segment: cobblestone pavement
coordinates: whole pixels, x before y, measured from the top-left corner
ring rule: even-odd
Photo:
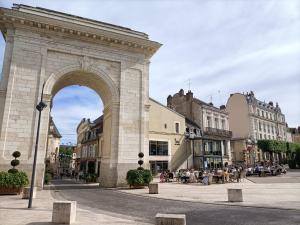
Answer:
[[[99,212],[114,213],[127,217],[139,218],[139,223],[149,223],[154,224],[154,218],[156,213],[186,213],[188,225],[236,225],[300,225],[300,210],[277,209],[254,207],[245,207],[225,205],[205,204],[196,202],[178,201],[156,198],[150,198],[145,196],[129,194],[117,189],[100,189],[96,187],[82,188],[79,186],[72,185],[70,180],[70,186],[65,180],[64,185],[60,185],[58,181],[55,186],[56,192],[52,192],[62,198],[72,200],[76,200],[82,208],[95,213]],[[182,190],[178,190],[178,194],[182,194]]]

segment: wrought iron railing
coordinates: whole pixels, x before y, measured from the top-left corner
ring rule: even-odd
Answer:
[[[232,131],[231,131],[220,129],[208,127],[205,127],[204,130],[204,135],[210,135],[219,136],[231,138],[232,136]]]

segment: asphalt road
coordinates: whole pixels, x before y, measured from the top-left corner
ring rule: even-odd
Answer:
[[[90,210],[100,213],[115,213],[120,214],[125,217],[135,217],[139,221],[155,224],[154,220],[156,213],[178,213],[186,214],[188,225],[300,225],[300,210],[287,210],[260,208],[230,206],[185,202],[181,201],[165,200],[138,196],[122,193],[116,190],[102,189],[95,187],[89,187],[77,185],[67,185],[72,181],[54,181],[53,184],[57,184],[52,192],[55,198],[61,198],[69,200],[77,201],[78,207],[84,208]],[[65,184],[61,187],[59,184]]]

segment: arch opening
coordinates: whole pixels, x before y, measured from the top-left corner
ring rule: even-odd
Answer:
[[[112,81],[104,74],[85,71],[77,70],[64,73],[52,74],[48,79],[45,85],[44,94],[45,98],[50,106],[45,113],[49,117],[44,118],[49,121],[48,128],[45,128],[50,131],[49,127],[51,126],[51,109],[54,102],[53,99],[58,95],[60,91],[67,87],[77,85],[86,87],[94,91],[103,103],[102,113],[100,112],[98,117],[93,120],[78,120],[78,125],[76,129],[76,133],[81,140],[77,140],[77,146],[75,151],[76,155],[80,156],[80,162],[76,164],[76,160],[72,165],[74,171],[73,175],[92,173],[95,175],[95,180],[104,186],[116,186],[116,167],[118,135],[118,128],[112,125],[117,123],[118,113],[115,107],[116,104],[111,104],[118,101],[116,91]],[[101,128],[101,132],[96,130]],[[48,150],[47,148],[47,155],[49,155]],[[50,143],[48,139],[46,143]],[[82,146],[81,142],[85,142]]]

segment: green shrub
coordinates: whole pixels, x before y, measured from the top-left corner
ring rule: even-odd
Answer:
[[[49,183],[52,179],[52,174],[50,173],[45,173],[44,182],[45,184],[49,184]]]
[[[131,186],[140,186],[144,185],[144,181],[142,173],[143,170],[139,170],[135,169],[137,170],[129,170],[127,173],[126,177],[127,183]]]
[[[11,161],[11,166],[15,167],[19,165],[20,163],[20,161],[16,159],[15,159]]]
[[[12,168],[13,169],[9,169],[8,172],[9,173],[17,173],[18,171],[18,169]]]
[[[150,170],[143,170],[143,177],[144,183],[148,185],[153,179],[153,178],[152,174]]]
[[[0,172],[0,187],[11,188],[18,188],[26,186],[29,184],[29,180],[27,174],[24,172],[9,173],[7,172]]]
[[[22,154],[18,151],[14,151],[16,152],[13,152],[12,156],[15,158],[19,158],[21,155]]]
[[[87,183],[92,182],[96,182],[97,175],[92,173],[87,173],[84,177],[84,179]]]
[[[127,173],[126,177],[127,183],[131,186],[144,186],[149,184],[153,179],[152,175],[150,171],[151,170],[139,169],[140,168],[133,170],[129,170]]]
[[[288,160],[288,164],[290,169],[296,169],[297,165],[295,160]]]

